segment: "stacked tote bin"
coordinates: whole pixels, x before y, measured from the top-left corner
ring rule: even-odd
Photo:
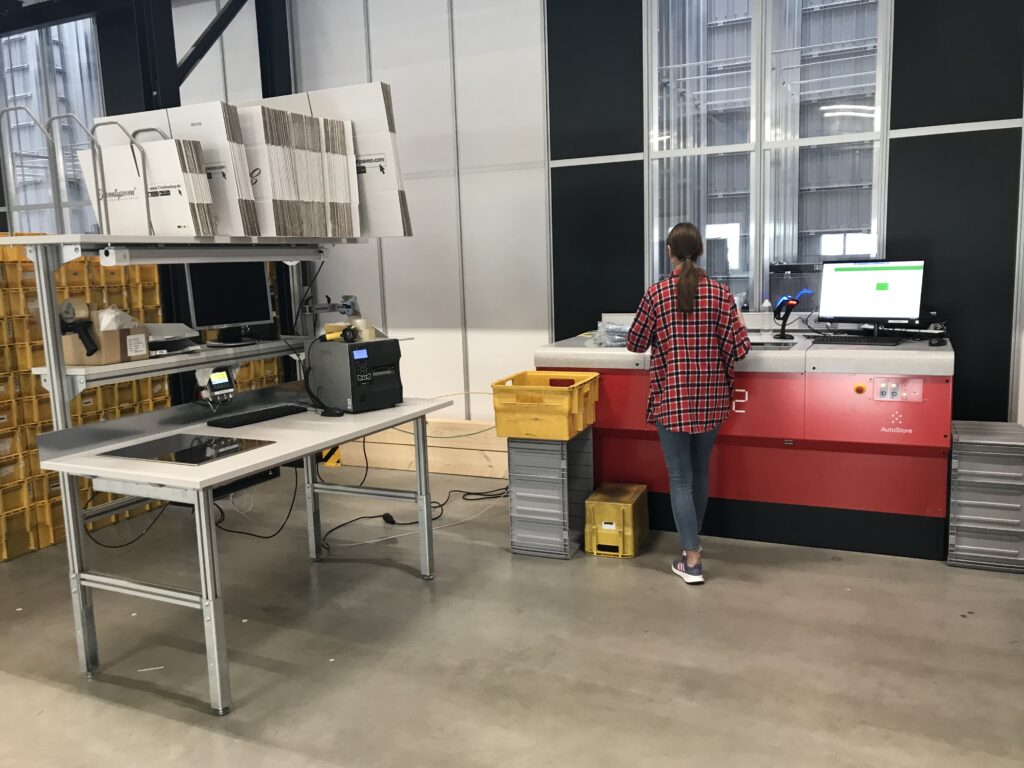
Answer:
[[[953,423],[953,449],[951,479],[948,560],[950,565],[987,569],[1024,572],[1024,428],[1020,424],[957,421]]]
[[[571,558],[581,547],[585,518],[585,503],[593,488],[593,447],[592,430],[588,428],[568,441],[513,439],[508,440],[510,511],[510,546],[513,553],[566,559]]]
[[[21,247],[3,247],[0,251],[0,445],[0,562],[63,541],[63,512],[57,475],[40,470],[37,444],[37,434],[53,430],[49,394],[31,368],[45,365],[34,267]],[[161,318],[158,275],[156,266],[104,267],[94,258],[65,264],[56,274],[58,301],[77,296],[99,307],[117,305],[142,322],[158,322]],[[166,376],[139,381],[119,383],[86,390],[69,404],[74,425],[154,410],[171,405]],[[92,530],[143,512],[155,505],[151,503],[88,524]],[[109,494],[92,494],[86,481],[80,480],[81,504],[99,505],[111,499]]]

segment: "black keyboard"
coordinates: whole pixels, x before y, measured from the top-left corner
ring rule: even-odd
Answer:
[[[838,334],[813,337],[813,344],[836,345],[864,345],[895,346],[899,344],[901,340],[897,337],[877,336],[843,335]]]
[[[207,421],[207,426],[223,428],[234,428],[306,412],[306,408],[296,404],[283,404],[270,407],[227,415],[214,418]]]

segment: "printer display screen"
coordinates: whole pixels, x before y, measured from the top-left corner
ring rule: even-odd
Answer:
[[[363,360],[368,359],[368,351],[365,349],[357,349],[352,351],[352,355],[354,360]]]

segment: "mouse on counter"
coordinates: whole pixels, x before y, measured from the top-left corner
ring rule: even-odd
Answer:
[[[943,346],[947,345],[947,340],[943,337],[938,337],[928,341],[929,346],[936,347]]]
[[[336,418],[345,416],[345,411],[339,408],[333,408],[329,407],[322,410],[320,415],[323,417]]]

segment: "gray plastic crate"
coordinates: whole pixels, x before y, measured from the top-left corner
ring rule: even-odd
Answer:
[[[950,507],[948,561],[951,565],[1018,572],[1024,572],[1024,427],[1017,424],[982,422],[954,422]]]
[[[514,439],[509,439],[510,547],[514,553],[565,559],[571,558],[581,548],[585,517],[585,501],[594,488],[592,431],[588,429],[569,442]]]

